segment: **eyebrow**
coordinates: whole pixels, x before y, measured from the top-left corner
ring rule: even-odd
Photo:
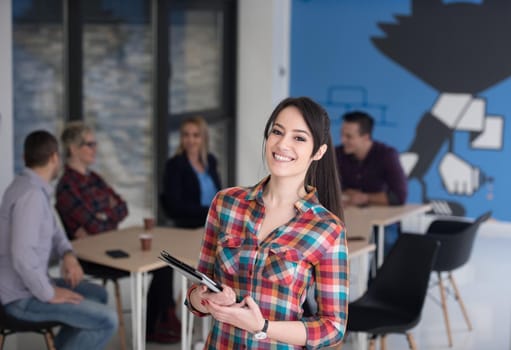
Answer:
[[[294,132],[303,133],[309,136],[310,136],[310,134],[307,130],[297,129],[293,129],[292,131]],[[274,123],[274,126],[277,126],[285,130],[285,127],[282,125],[278,123]]]

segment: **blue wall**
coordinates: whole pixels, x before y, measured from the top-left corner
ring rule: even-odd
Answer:
[[[509,145],[511,105],[509,97],[511,90],[511,80],[507,72],[494,84],[479,91],[475,88],[468,91],[446,91],[436,85],[419,78],[417,73],[385,55],[370,40],[375,37],[385,37],[386,33],[378,25],[382,23],[401,24],[403,18],[412,16],[412,1],[380,0],[292,0],[291,69],[290,93],[294,96],[307,95],[319,102],[327,109],[332,119],[334,144],[339,144],[340,116],[348,109],[362,109],[371,113],[377,121],[374,138],[393,145],[400,153],[409,151],[412,143],[416,138],[416,126],[432,108],[442,92],[469,93],[474,98],[486,101],[485,115],[497,115],[504,122],[500,130],[503,140],[498,147],[478,149],[471,146],[471,132],[453,128],[450,138],[441,143],[441,147],[436,151],[431,165],[423,175],[425,197],[417,177],[409,180],[409,202],[444,201],[462,206],[464,215],[474,217],[486,210],[491,209],[497,219],[511,221],[511,214],[506,205],[511,189],[511,182],[507,178],[511,170]],[[448,151],[449,140],[455,156],[464,160],[476,173],[478,169],[482,176],[475,182],[473,193],[449,191],[439,171],[439,164]],[[476,1],[457,2],[449,1],[428,0],[415,2],[419,6],[427,2],[434,4],[430,12],[439,11],[441,15],[467,11],[477,16],[469,18],[466,22],[477,20],[478,16],[489,16],[498,12],[503,23],[511,22],[511,5],[502,5],[504,9],[483,9],[483,3]],[[452,58],[442,58],[442,47],[427,48],[428,39],[419,36],[412,41],[402,42],[411,51],[418,50],[431,61],[440,58],[444,61]],[[511,31],[506,23],[498,32],[493,28],[484,33],[482,43],[494,43],[498,45],[502,38],[511,43]],[[484,69],[466,69],[466,77],[480,76]],[[511,63],[511,48],[505,47],[500,54]],[[463,55],[451,63],[454,67],[465,67]],[[438,35],[433,26],[420,35]],[[496,56],[482,52],[483,59]],[[438,136],[433,132],[426,136],[433,139]],[[427,25],[436,26],[435,21],[429,21]],[[489,59],[487,65],[497,65]],[[422,147],[421,152],[428,152],[427,148]],[[469,42],[472,38],[462,38]]]

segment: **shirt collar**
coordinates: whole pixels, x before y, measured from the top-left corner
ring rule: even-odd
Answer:
[[[315,206],[319,204],[319,200],[317,196],[317,191],[315,187],[308,185],[306,187],[307,193],[304,197],[299,199],[294,205],[296,209],[300,212],[305,212],[311,209]],[[270,178],[269,174],[267,177],[262,180],[256,185],[250,189],[246,196],[246,200],[256,200],[260,205],[264,205],[263,199],[263,195],[264,189]]]
[[[27,168],[24,169],[23,174],[29,178],[31,183],[41,188],[47,196],[49,198],[51,197],[52,193],[52,188],[50,184],[51,183],[46,182],[44,179],[31,169],[27,167]]]

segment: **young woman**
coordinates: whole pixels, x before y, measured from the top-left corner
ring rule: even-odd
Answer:
[[[270,175],[252,188],[235,187],[219,191],[210,208],[198,268],[223,284],[222,293],[209,292],[205,286],[192,285],[188,292],[187,303],[191,311],[198,315],[212,314],[214,322],[206,344],[206,349],[283,349],[318,348],[334,345],[343,339],[347,319],[348,282],[347,245],[342,217],[341,196],[328,115],[318,104],[306,97],[284,99],[271,114],[265,129],[264,155]],[[313,288],[318,308],[312,317],[303,317],[303,305],[309,288]]]

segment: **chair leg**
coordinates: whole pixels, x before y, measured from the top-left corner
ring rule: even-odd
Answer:
[[[53,337],[53,333],[51,329],[44,333],[44,335],[47,347],[48,350],[56,350],[54,343]]]
[[[115,288],[115,294],[117,313],[118,313],[119,325],[118,331],[119,339],[121,347],[122,350],[126,350],[127,348],[125,332],[124,319],[123,315],[122,302],[120,292],[120,287],[117,279],[113,280]]]
[[[413,350],[417,350],[417,346],[414,339],[412,334],[410,333],[406,333],[407,340],[409,344],[410,349]]]
[[[464,304],[456,284],[453,276],[451,272],[448,272],[448,277],[453,287],[455,295],[455,297],[458,302],[466,322],[469,330],[471,331],[473,328]]]
[[[380,350],[385,350],[387,349],[386,342],[386,335],[382,335],[380,339]]]
[[[446,300],[445,289],[443,285],[442,277],[440,272],[437,272],[439,284],[441,300],[443,313],[447,332],[448,339],[448,343],[449,347],[452,347],[453,343],[452,342],[452,338],[449,319]]]

